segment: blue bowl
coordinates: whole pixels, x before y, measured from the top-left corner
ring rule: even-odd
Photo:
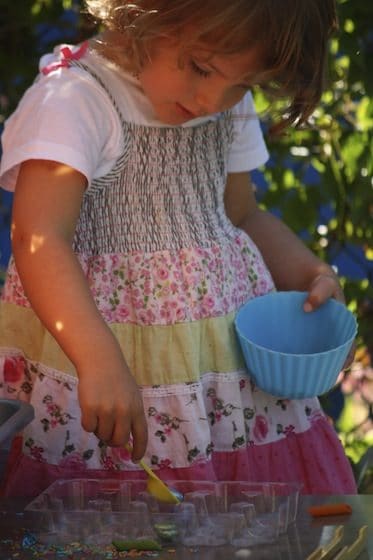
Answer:
[[[272,292],[266,295],[250,300],[239,309],[235,321],[236,330],[249,374],[259,388],[273,395],[285,398],[307,398],[324,394],[334,386],[357,333],[357,323],[353,314],[340,302],[330,299],[317,310],[307,313],[303,311],[303,304],[307,296],[306,292]]]

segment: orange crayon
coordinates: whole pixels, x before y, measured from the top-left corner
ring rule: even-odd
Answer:
[[[342,515],[351,514],[352,510],[351,506],[346,503],[333,503],[331,504],[327,504],[316,506],[312,506],[308,508],[308,512],[309,512],[311,516],[316,517],[325,516]]]

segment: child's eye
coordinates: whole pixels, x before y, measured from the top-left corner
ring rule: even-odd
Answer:
[[[193,71],[199,75],[205,78],[209,76],[211,72],[199,66],[195,61],[191,59],[190,61],[190,65],[191,65]]]

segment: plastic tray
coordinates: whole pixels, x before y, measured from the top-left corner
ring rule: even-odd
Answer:
[[[288,529],[289,524],[296,520],[300,486],[296,484],[231,482],[173,481],[169,485],[184,493],[184,500],[179,506],[160,503],[147,493],[145,481],[133,481],[76,479],[57,481],[28,505],[25,510],[39,513],[42,520],[38,537],[39,542],[53,544],[63,544],[75,541],[94,546],[108,545],[115,541],[152,539],[162,544],[192,546],[216,546],[228,544],[239,547],[273,542]]]
[[[0,477],[1,479],[6,463],[8,454],[12,440],[16,433],[20,431],[34,419],[34,410],[32,406],[19,400],[4,399],[0,399]]]

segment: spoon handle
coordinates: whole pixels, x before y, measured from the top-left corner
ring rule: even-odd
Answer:
[[[151,468],[142,460],[141,459],[138,463],[148,475],[154,477],[154,478],[158,478],[157,476]]]
[[[150,467],[142,460],[138,461],[138,463],[148,475],[153,477],[158,478]],[[128,442],[125,446],[125,448],[128,452],[132,453],[132,447]]]

